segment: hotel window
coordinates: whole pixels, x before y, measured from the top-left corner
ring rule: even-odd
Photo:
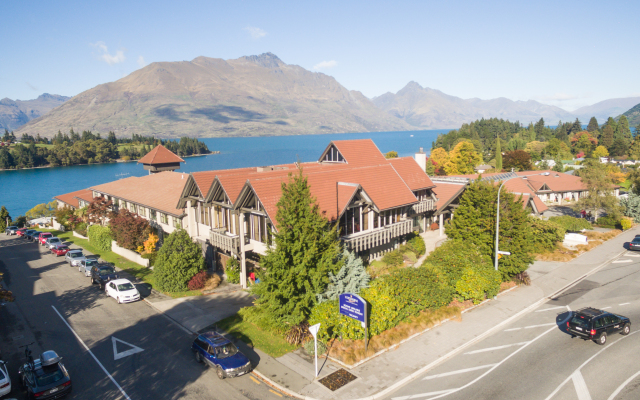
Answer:
[[[166,214],[162,213],[160,213],[160,222],[166,224],[168,224],[168,219]]]
[[[342,156],[334,146],[332,146],[327,153],[325,157],[325,161],[332,162],[344,162],[344,160]]]
[[[401,212],[397,209],[394,209],[390,210],[382,211],[379,216],[379,223],[380,227],[388,225],[393,224],[399,221],[400,213]]]
[[[199,220],[198,222],[205,225],[210,225],[209,214],[209,207],[207,207],[203,204],[201,203],[199,207],[200,207]]]
[[[340,220],[340,235],[348,235],[360,232],[364,230],[362,222],[363,217],[362,214],[362,207],[354,207],[347,210],[342,216]]]
[[[149,210],[150,212],[149,216],[151,220],[156,221],[157,215],[156,211],[151,209]]]
[[[182,228],[182,223],[181,219],[180,219],[176,217],[172,217],[173,221],[173,224],[175,228]]]

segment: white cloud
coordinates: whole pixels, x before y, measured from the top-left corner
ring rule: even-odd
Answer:
[[[267,35],[267,31],[266,33],[262,28],[247,26],[249,27],[243,28],[249,33],[253,39],[259,39]]]
[[[143,56],[140,55],[137,60],[137,63],[141,68],[145,66],[146,64],[146,63]]]
[[[104,42],[99,41],[95,43],[91,43],[91,45],[99,49],[101,53],[99,56],[101,60],[105,61],[107,64],[111,65],[120,63],[124,62],[126,58],[124,54],[124,50],[117,50],[114,55],[109,54],[107,46]]]
[[[329,60],[331,61],[323,61],[313,66],[312,69],[315,70],[329,69],[334,67],[337,65],[337,61],[333,60]]]

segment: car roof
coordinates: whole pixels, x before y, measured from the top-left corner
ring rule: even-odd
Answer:
[[[130,283],[133,285],[128,279],[114,279],[116,280],[111,280],[110,283],[115,283],[117,285],[121,284]]]
[[[608,313],[602,310],[597,309],[590,307],[586,307],[576,311],[577,314],[579,314],[592,318],[607,314],[609,314]]]
[[[215,347],[216,346],[220,346],[229,343],[231,343],[231,341],[220,334],[214,331],[211,331],[200,334],[199,336],[204,339],[210,344]]]
[[[70,252],[78,252],[82,253],[83,250],[81,249],[71,249]]]

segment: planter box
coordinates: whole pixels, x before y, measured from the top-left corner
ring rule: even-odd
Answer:
[[[111,250],[115,253],[123,257],[127,258],[127,259],[145,267],[149,267],[149,260],[144,258],[139,254],[135,252],[121,247],[117,245],[116,241],[112,241],[112,246]]]

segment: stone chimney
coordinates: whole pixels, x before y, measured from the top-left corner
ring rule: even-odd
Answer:
[[[426,171],[426,153],[424,153],[423,149],[421,146],[419,150],[420,151],[415,154],[415,160],[422,169],[424,171]]]

